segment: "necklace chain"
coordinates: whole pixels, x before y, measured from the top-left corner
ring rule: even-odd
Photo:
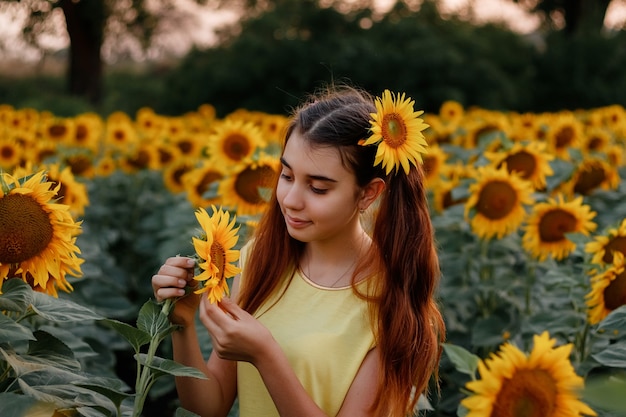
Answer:
[[[344,272],[340,275],[338,279],[331,284],[328,288],[335,288],[336,284],[340,282],[342,278],[344,278],[349,271],[356,265],[358,259],[358,255],[354,260]],[[310,262],[307,262],[307,266],[305,274],[309,280],[313,281],[313,280],[310,274]],[[320,285],[322,284],[317,284]]]
[[[364,238],[362,237],[357,254],[354,258],[354,260],[348,267],[328,288],[335,288],[337,284],[345,277],[348,272],[352,270],[357,263],[361,255],[364,241]],[[309,280],[314,281],[310,273],[310,259],[307,259],[306,267],[306,271],[303,270],[303,272]],[[317,284],[320,285],[322,284]]]

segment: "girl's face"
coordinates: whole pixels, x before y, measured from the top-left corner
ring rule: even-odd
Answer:
[[[281,159],[282,169],[278,183],[276,193],[289,233],[292,237],[303,242],[328,242],[338,237],[349,238],[359,225],[359,198],[362,193],[356,182],[356,176],[342,164],[339,152],[336,148],[313,148],[295,131],[287,142]]]

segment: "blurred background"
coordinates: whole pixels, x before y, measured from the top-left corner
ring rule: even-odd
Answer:
[[[17,108],[30,107],[67,117],[92,110],[104,117],[118,110],[134,115],[143,106],[165,115],[180,115],[206,103],[215,106],[219,117],[240,108],[284,114],[307,93],[330,82],[347,81],[379,94],[385,89],[403,91],[416,100],[416,107],[434,113],[445,100],[455,100],[467,107],[478,106],[488,109],[537,112],[626,104],[626,0],[424,0],[420,1],[368,0],[79,0],[0,0],[0,102]]]

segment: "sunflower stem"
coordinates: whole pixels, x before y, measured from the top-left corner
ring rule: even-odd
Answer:
[[[162,340],[158,334],[153,336],[150,342],[146,356],[145,364],[142,366],[139,354],[137,354],[138,378],[136,383],[135,396],[136,394],[132,417],[140,417],[142,412],[145,401],[150,388],[154,382],[152,371],[150,367],[155,356],[159,343]],[[165,303],[170,305],[173,303]],[[166,300],[170,301],[171,299]]]
[[[585,325],[581,333],[579,333],[578,348],[578,354],[579,356],[578,361],[579,363],[583,362],[586,356],[586,345],[590,328],[588,320],[586,320]]]
[[[532,259],[529,264],[528,271],[526,278],[525,299],[525,313],[528,318],[531,314],[531,300],[532,290],[534,286],[536,279],[536,270],[535,263]]]

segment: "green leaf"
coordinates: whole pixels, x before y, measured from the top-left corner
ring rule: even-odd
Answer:
[[[149,334],[144,331],[122,322],[116,320],[110,319],[105,319],[103,322],[111,327],[115,330],[129,342],[134,349],[135,353],[139,352],[140,348],[144,345],[150,342],[151,338]]]
[[[149,334],[151,338],[155,337],[162,338],[171,332],[175,327],[170,322],[168,317],[162,313],[162,306],[157,303],[153,300],[149,300],[141,307],[137,320],[137,328]]]
[[[16,322],[10,318],[0,313],[0,343],[4,343],[25,340],[36,340],[31,330],[27,328]]]
[[[206,375],[196,368],[183,365],[175,361],[158,357],[153,357],[152,361],[149,365],[146,360],[148,355],[141,353],[139,356],[139,362],[153,370],[156,376],[157,377],[163,374],[167,374],[175,376],[182,376],[193,377],[201,379],[207,379]]]
[[[41,293],[33,292],[33,301],[32,308],[40,316],[47,320],[55,322],[80,322],[88,320],[102,320],[104,317],[87,308],[67,299],[57,298]]]
[[[613,411],[617,412],[626,413],[626,396],[623,394],[626,393],[626,380],[613,377],[594,377],[586,381],[582,395],[583,399],[595,407],[609,411]]]
[[[108,398],[118,407],[120,406],[123,400],[132,396],[132,394],[125,392],[128,388],[121,380],[103,377],[91,377],[87,380],[78,382],[75,385],[86,388],[101,394]]]
[[[491,316],[486,318],[477,320],[472,329],[471,341],[474,346],[497,346],[504,342],[503,331],[507,328],[507,324],[498,316]]]
[[[68,370],[78,371],[81,367],[80,363],[75,359],[73,351],[64,343],[52,335],[46,332],[38,330],[33,333],[38,340],[29,342],[28,355],[21,355],[24,357],[37,358],[38,363],[47,363],[51,366]]]
[[[626,368],[626,340],[611,344],[604,350],[600,352],[591,355],[593,358],[604,366],[620,368]]]
[[[32,296],[33,292],[30,286],[22,280],[17,278],[7,280],[2,286],[2,293],[0,296],[0,311],[13,311],[22,313],[26,312],[32,301]]]
[[[615,335],[622,334],[626,333],[626,304],[614,310],[610,313],[600,322],[598,326],[598,330],[606,331],[607,332],[611,332]]]
[[[116,415],[109,412],[105,413],[106,412],[101,412],[98,410],[92,407],[76,407],[76,412],[80,415],[86,417],[109,417],[112,415]]]
[[[473,378],[476,376],[476,372],[480,361],[480,358],[462,347],[444,342],[443,347],[445,352],[455,367],[457,371],[469,375]]]
[[[29,410],[39,402],[35,399],[25,395],[20,395],[9,392],[0,393],[0,415],[10,417],[26,417]]]

